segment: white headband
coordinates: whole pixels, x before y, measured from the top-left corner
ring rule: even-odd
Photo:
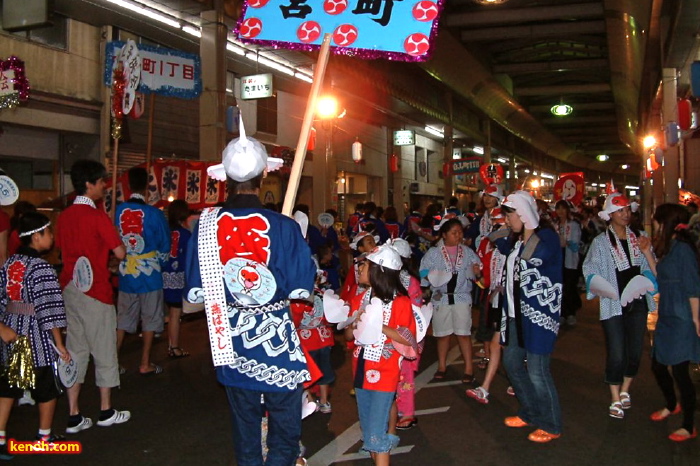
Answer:
[[[35,233],[39,232],[45,229],[50,226],[51,222],[48,222],[48,223],[39,228],[26,232],[24,232],[18,235],[19,237],[23,237],[30,236]]]

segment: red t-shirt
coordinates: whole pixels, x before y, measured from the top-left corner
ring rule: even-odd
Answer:
[[[59,278],[60,285],[65,288],[72,279],[75,265],[78,258],[84,256],[89,260],[93,274],[93,282],[91,287],[85,294],[106,304],[113,304],[113,294],[108,267],[108,260],[110,251],[123,244],[117,232],[116,228],[104,211],[82,204],[74,204],[61,213],[57,221],[56,246],[60,249],[63,263],[63,268]]]
[[[392,341],[388,336],[385,341],[383,354],[378,362],[364,360],[364,375],[362,379],[362,389],[386,392],[395,392],[398,385],[400,373],[400,365],[401,357],[399,353],[392,345]],[[394,329],[401,327],[408,329],[415,337],[416,331],[416,325],[410,299],[405,296],[399,296],[393,301],[388,326]],[[353,369],[354,379],[357,380],[358,359],[363,346],[357,346],[353,354]],[[361,305],[364,293],[354,297],[350,302],[351,314],[355,312]],[[391,354],[387,358],[386,354]]]

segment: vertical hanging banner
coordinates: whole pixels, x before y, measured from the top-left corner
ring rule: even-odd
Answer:
[[[386,58],[392,60],[415,62],[424,61],[430,57],[444,0],[378,0],[366,1],[332,0],[247,0],[237,26],[237,33],[241,41],[283,48],[311,51],[319,49],[325,33],[332,34],[331,47],[334,53],[367,59]]]
[[[202,88],[201,77],[201,61],[199,55],[187,53],[182,51],[140,44],[137,50],[137,54],[141,62],[140,81],[136,90],[145,94],[154,93],[161,95],[190,99],[197,98],[201,93]],[[123,51],[125,43],[119,40],[106,43],[105,55],[104,84],[111,85],[112,70]]]

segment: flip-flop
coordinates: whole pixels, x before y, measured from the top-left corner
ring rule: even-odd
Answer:
[[[156,364],[151,364],[152,370],[144,372],[139,371],[139,374],[143,376],[153,376],[158,375],[163,373],[164,371],[162,367]]]

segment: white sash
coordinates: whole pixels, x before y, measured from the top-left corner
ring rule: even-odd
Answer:
[[[205,297],[205,307],[212,357],[215,366],[231,365],[235,363],[235,354],[233,349],[230,325],[227,313],[227,306],[223,278],[223,266],[220,261],[217,237],[217,220],[220,207],[204,209],[199,222],[198,254],[200,265],[201,279]]]

